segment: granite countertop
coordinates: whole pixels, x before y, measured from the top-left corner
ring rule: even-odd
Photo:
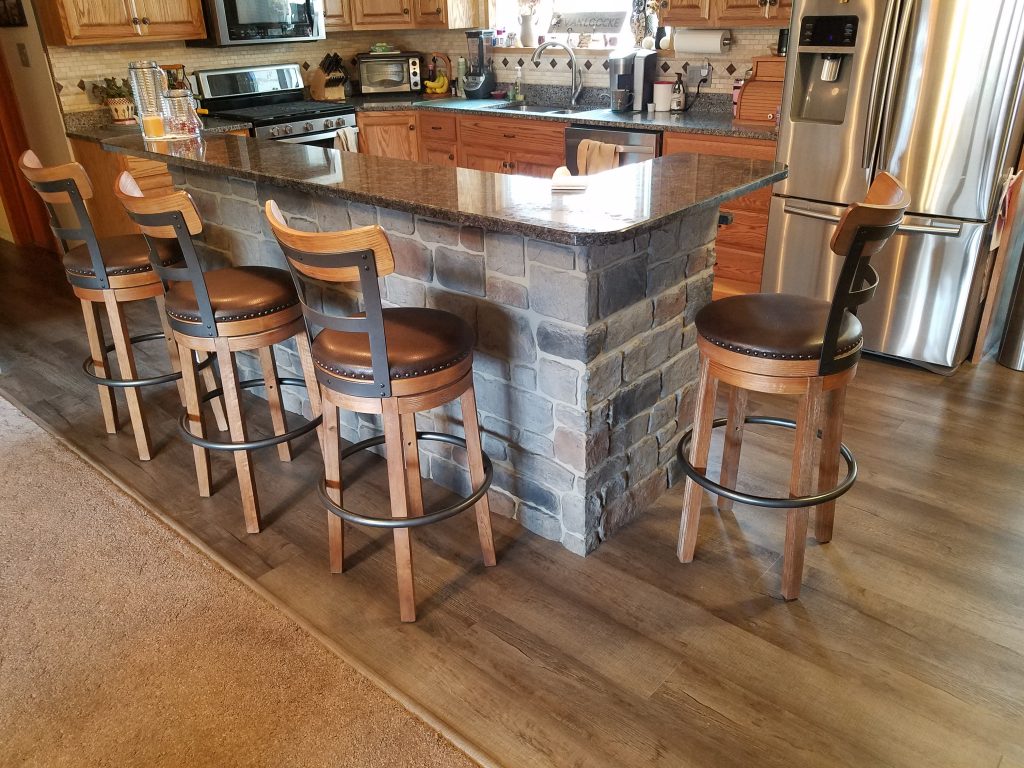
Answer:
[[[355,106],[358,112],[396,111],[409,109],[456,112],[517,119],[521,118],[627,129],[631,128],[727,136],[741,138],[775,140],[778,136],[776,126],[736,121],[730,112],[692,110],[679,114],[660,112],[651,117],[638,113],[618,113],[602,107],[586,108],[571,115],[550,115],[516,112],[498,108],[508,102],[489,99],[472,100],[451,98],[424,100],[418,95],[398,96],[362,96],[349,98],[348,102]]]
[[[65,128],[67,136],[90,141],[100,141],[110,138],[141,135],[138,125],[118,125],[109,121],[109,112],[105,109],[86,112],[70,113],[65,116]],[[237,130],[249,131],[251,123],[234,120],[227,120],[205,116],[201,116],[204,131],[212,133],[224,133]],[[100,113],[98,116],[92,113]]]
[[[679,154],[617,168],[590,177],[587,191],[567,193],[553,192],[548,179],[438,166],[219,133],[206,134],[203,141],[144,141],[137,131],[129,135],[90,137],[110,151],[158,160],[177,166],[249,179],[307,193],[337,196],[344,199],[426,216],[453,223],[480,226],[489,231],[520,234],[572,246],[619,242],[658,226],[672,216],[716,205],[785,178],[785,168],[773,162],[691,154]]]

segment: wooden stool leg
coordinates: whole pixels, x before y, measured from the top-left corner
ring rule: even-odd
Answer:
[[[818,493],[833,489],[838,481],[843,425],[843,418],[846,390],[846,385],[828,392],[824,403],[822,439],[818,478]],[[821,543],[828,543],[832,537],[836,500],[815,507],[815,539]]]
[[[422,479],[416,430],[415,413],[400,414],[403,442],[403,453],[406,484],[408,497],[409,515],[415,517],[423,516],[424,506],[422,491]]]
[[[383,416],[390,496],[393,517],[407,517],[409,513],[407,487],[404,463],[404,448],[402,422],[398,410],[398,402],[396,398],[385,398],[383,402]],[[406,622],[415,621],[416,617],[410,530],[406,528],[394,529],[398,589],[401,621]]]
[[[158,315],[164,335],[164,339],[167,347],[169,361],[173,372],[182,372],[182,365],[178,346],[174,339],[172,330],[169,323],[165,308],[165,302],[163,294],[155,297]],[[180,378],[176,383],[179,394],[179,398],[183,406],[187,408],[187,402],[184,383]]]
[[[224,406],[224,396],[219,396],[209,401],[219,432],[228,432],[228,426]],[[211,392],[219,388],[219,385],[213,364],[207,366],[202,370],[201,374],[206,392]],[[207,352],[198,352],[198,361],[201,363],[206,361],[210,356]]]
[[[189,427],[192,434],[205,439],[206,433],[201,406],[196,373],[191,352],[188,348],[180,346],[179,359],[183,360],[182,373],[182,382],[185,395]],[[192,445],[200,497],[207,497],[211,496],[212,480],[208,449],[196,445]]]
[[[339,444],[339,409],[332,403],[328,402],[322,412],[323,416],[321,439],[321,446],[325,469],[325,484],[328,498],[340,506],[343,502],[343,492]],[[329,511],[327,517],[328,524],[330,569],[332,573],[342,573],[344,565],[344,520]]]
[[[272,347],[266,346],[258,348],[258,354],[260,361],[275,435],[281,435],[287,432],[287,425],[282,402],[278,373]],[[286,441],[276,445],[280,460],[284,462],[291,462],[290,446]]]
[[[711,375],[708,358],[702,358],[701,362],[696,407],[691,444],[690,461],[698,472],[705,473],[710,445],[715,402],[717,391],[717,379]],[[677,546],[677,557],[680,562],[687,563],[693,560],[697,540],[698,526],[703,490],[699,485],[687,478],[684,488],[684,496],[679,536]]]
[[[728,407],[728,416],[722,460],[720,479],[720,484],[731,489],[735,489],[747,407],[748,391],[744,388],[733,385],[730,392]],[[717,504],[719,511],[726,512],[733,509],[733,500],[719,495]]]
[[[460,398],[464,425],[470,476],[474,489],[484,482],[484,469],[476,400],[474,387],[472,383]],[[475,506],[475,510],[479,539],[485,566],[493,566],[497,563],[493,541],[488,497],[485,493]]]
[[[321,416],[323,412],[323,399],[316,376],[315,368],[312,360],[309,339],[304,331],[296,335],[296,344],[310,405],[311,413],[314,419]],[[323,438],[323,428],[317,430],[322,448]]]
[[[230,435],[233,442],[245,442],[248,438],[241,406],[241,393],[232,353],[229,347],[229,339],[219,336],[215,341],[218,363],[220,368]],[[247,533],[259,533],[260,527],[259,506],[251,459],[251,452],[247,450],[238,450],[233,453],[240,490]]]
[[[123,305],[115,300],[113,290],[104,290],[104,299],[118,363],[119,374],[122,379],[137,379],[137,372],[127,326],[125,321]],[[150,460],[151,450],[148,429],[143,412],[138,388],[126,387],[124,393],[127,403],[140,460]]]
[[[111,373],[107,360],[105,346],[97,303],[82,299],[81,303],[94,372],[100,377],[109,378]],[[97,385],[106,432],[114,435],[117,431],[117,407],[113,389],[103,385]]]
[[[802,395],[796,422],[796,432],[790,481],[790,497],[807,495],[812,487],[817,443],[816,436],[822,389],[822,380],[819,376],[809,379],[806,393]],[[782,579],[782,596],[789,601],[799,597],[801,587],[808,518],[808,507],[788,509]]]

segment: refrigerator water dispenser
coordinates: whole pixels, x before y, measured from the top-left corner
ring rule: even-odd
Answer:
[[[853,71],[852,62],[857,36],[858,16],[806,16],[801,20],[800,33],[797,44],[797,57],[793,97],[791,104],[791,120],[839,124],[845,120]]]

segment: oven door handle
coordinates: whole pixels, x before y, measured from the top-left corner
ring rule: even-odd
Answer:
[[[276,137],[271,140],[285,143],[308,143],[321,141],[335,137],[338,133],[338,129],[331,130],[301,135],[297,136]]]

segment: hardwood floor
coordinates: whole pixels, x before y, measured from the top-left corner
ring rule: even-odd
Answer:
[[[419,621],[411,626],[398,622],[391,533],[346,527],[346,573],[329,573],[325,514],[312,488],[322,469],[314,436],[298,440],[293,463],[282,464],[273,450],[254,454],[266,530],[247,535],[230,456],[214,455],[214,495],[198,498],[190,449],[173,432],[180,406],[174,385],[143,393],[154,446],[154,460],[139,463],[129,428],[107,437],[95,391],[78,370],[87,348],[80,313],[56,263],[43,254],[0,247],[0,389],[144,500],[157,513],[483,763],[515,766],[953,766],[1001,768],[1024,765],[1024,377],[990,362],[945,377],[867,359],[849,390],[845,438],[861,462],[859,483],[837,504],[834,542],[820,546],[809,540],[801,599],[789,604],[777,599],[786,516],[743,506],[719,514],[705,498],[695,562],[684,566],[674,556],[682,493],[675,489],[591,557],[581,559],[501,518],[494,518],[498,567],[483,568],[472,514],[413,533]],[[742,490],[777,494],[786,486],[791,433],[768,427],[747,429],[739,473]],[[380,459],[366,454],[346,464],[346,505],[378,514],[387,511],[387,481]],[[794,405],[752,397],[751,413],[791,413]],[[265,402],[248,399],[257,429],[271,429]],[[427,505],[445,496],[441,489],[426,487]],[[717,467],[722,448],[718,435],[709,464]],[[143,370],[164,351],[153,343]],[[131,310],[133,334],[147,318]]]

